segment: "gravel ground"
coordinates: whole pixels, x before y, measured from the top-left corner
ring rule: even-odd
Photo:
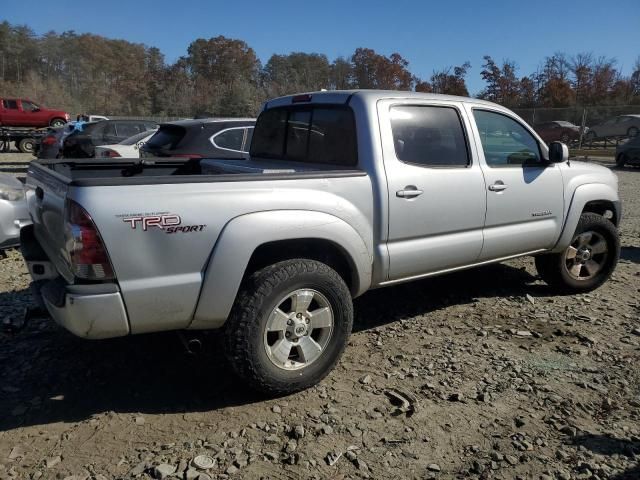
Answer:
[[[617,170],[623,200],[622,257],[612,280],[589,295],[558,296],[537,278],[530,258],[367,293],[356,301],[356,329],[340,365],[320,386],[285,398],[263,399],[239,385],[220,355],[216,335],[206,338],[206,352],[196,357],[185,354],[175,333],[92,342],[79,340],[45,320],[35,321],[15,336],[0,335],[0,479],[220,478],[331,479],[361,478],[452,479],[640,479],[640,299],[640,169]],[[27,271],[16,251],[0,262],[0,320],[16,316],[29,302]]]

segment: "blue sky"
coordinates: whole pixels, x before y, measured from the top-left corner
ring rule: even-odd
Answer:
[[[571,54],[590,50],[597,56],[615,57],[624,74],[628,74],[640,52],[640,0],[617,0],[613,2],[598,0],[541,0],[526,2],[517,0],[393,1],[328,0],[311,2],[276,0],[211,1],[181,0],[134,0],[33,2],[22,0],[2,0],[0,19],[16,24],[27,24],[40,34],[50,30],[88,32],[159,47],[170,62],[185,54],[190,42],[199,37],[207,38],[222,35],[245,40],[265,63],[273,52],[281,54],[296,51],[325,53],[331,60],[339,55],[348,56],[358,47],[368,47],[387,55],[396,51],[409,60],[411,72],[427,79],[435,69],[470,61],[472,68],[467,80],[472,94],[481,90],[484,84],[479,75],[483,55],[488,54],[498,61],[508,58],[517,61],[520,76],[533,72],[545,56],[561,51]]]

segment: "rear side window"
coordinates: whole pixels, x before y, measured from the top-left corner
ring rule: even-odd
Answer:
[[[457,110],[451,107],[425,106],[393,106],[390,111],[391,117],[391,124],[397,158],[403,162],[430,167],[464,167],[469,165],[469,158],[466,140],[460,118]]]
[[[3,105],[5,109],[18,109],[17,101],[15,100],[5,100],[7,99],[3,100]]]
[[[224,130],[213,136],[211,140],[214,146],[218,148],[235,151],[242,151],[242,147],[245,128],[232,128]]]
[[[186,131],[183,127],[175,126],[162,126],[149,140],[146,144],[146,147],[154,149],[174,149],[184,136]]]
[[[287,107],[270,109],[261,114],[255,128],[251,145],[251,156],[279,159],[309,163],[320,163],[345,166],[353,166],[357,164],[356,130],[353,112],[348,107],[336,106],[306,106],[304,107]]]
[[[135,123],[118,123],[116,126],[118,136],[127,138],[142,132],[146,130],[144,128],[141,124]]]
[[[133,145],[142,140],[151,134],[151,132],[147,131],[145,131],[130,137],[119,143],[122,145]]]

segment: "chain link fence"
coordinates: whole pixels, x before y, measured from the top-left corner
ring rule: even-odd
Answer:
[[[623,106],[599,106],[559,108],[530,108],[526,109],[518,108],[512,110],[532,126],[547,122],[558,121],[564,121],[572,123],[582,128],[582,135],[579,143],[579,147],[592,148],[615,148],[618,144],[627,140],[629,129],[637,134],[640,123],[640,118],[632,126],[624,126],[617,131],[613,128],[605,128],[599,127],[604,123],[618,116],[631,114],[640,116],[640,105],[627,105]],[[589,134],[589,130],[594,130],[598,137]]]

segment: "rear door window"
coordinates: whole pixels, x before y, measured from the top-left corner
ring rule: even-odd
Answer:
[[[352,109],[342,106],[316,106],[311,105],[302,107],[280,107],[267,110],[261,114],[254,130],[251,145],[251,156],[258,157],[279,159],[309,163],[320,163],[344,166],[353,166],[357,164],[356,130]]]
[[[13,109],[17,110],[18,109],[18,105],[16,100],[5,99],[4,101],[3,99],[3,105],[5,109]]]
[[[243,149],[243,151],[248,152],[250,148],[252,140],[254,129],[254,127],[250,127],[246,129],[246,134]]]
[[[244,136],[244,128],[229,128],[221,131],[212,137],[211,141],[214,146],[221,149],[230,150],[238,152],[242,151],[242,148]]]
[[[116,128],[117,132],[117,136],[127,138],[137,134],[144,130],[141,129],[141,125],[136,123],[123,122],[121,123],[117,123]]]
[[[391,106],[391,124],[396,155],[399,160],[408,163],[429,167],[465,167],[470,165],[466,139],[460,118],[456,109],[451,107],[429,106],[403,106]]]

